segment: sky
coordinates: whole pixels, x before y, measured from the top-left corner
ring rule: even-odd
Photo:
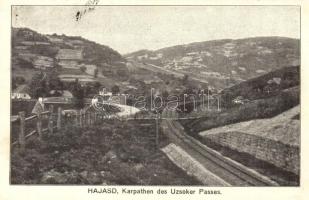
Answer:
[[[122,54],[128,53],[143,49],[155,50],[166,47],[171,46],[218,39],[235,39],[262,36],[278,36],[296,38],[300,38],[300,9],[296,6],[98,6],[82,15],[80,19],[76,21],[76,12],[85,10],[86,6],[14,6],[12,9],[12,27],[27,27],[43,34],[63,34],[71,36],[80,36],[98,43],[109,46]]]

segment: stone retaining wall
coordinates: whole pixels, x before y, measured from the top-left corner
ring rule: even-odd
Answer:
[[[263,138],[258,136],[239,132],[226,132],[228,133],[211,134],[203,136],[204,139],[209,141],[209,140],[219,145],[230,148],[239,152],[247,153],[259,159],[270,163],[287,171],[292,172],[298,175],[300,170],[300,153],[299,146],[294,146],[286,144],[276,141],[268,139]]]

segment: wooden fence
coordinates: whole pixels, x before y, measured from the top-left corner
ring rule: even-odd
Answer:
[[[26,118],[24,111],[19,112],[19,116],[11,120],[11,138],[14,131],[18,132],[17,133],[17,138],[13,141],[12,145],[14,146],[18,145],[22,151],[25,149],[26,139],[32,136],[37,134],[40,141],[42,139],[43,133],[47,132],[48,134],[52,134],[56,131],[60,131],[64,124],[65,123],[73,123],[78,126],[85,127],[93,124],[99,119],[103,119],[102,115],[87,108],[79,110],[72,110],[69,114],[64,112],[60,106],[55,113],[54,110],[54,106],[50,104],[49,110]],[[29,130],[26,128],[30,123],[32,125]],[[44,120],[48,121],[45,128],[44,126]],[[15,130],[12,130],[13,125],[15,128]]]

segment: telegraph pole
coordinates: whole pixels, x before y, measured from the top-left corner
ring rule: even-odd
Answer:
[[[159,148],[159,135],[160,125],[160,121],[159,121],[161,117],[161,111],[157,110],[155,111],[156,113],[155,121],[156,127],[156,132],[155,139],[156,147]]]
[[[159,148],[159,112],[157,112],[156,117],[156,121],[155,119],[156,123],[156,139],[155,137],[156,141],[156,147]]]
[[[208,85],[207,91],[208,91],[207,98],[207,102],[208,112],[209,110],[209,87]]]
[[[217,108],[219,112],[220,110],[220,96],[218,96],[217,101]]]

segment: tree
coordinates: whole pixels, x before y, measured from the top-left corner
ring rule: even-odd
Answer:
[[[78,78],[76,78],[74,84],[73,83],[72,93],[75,99],[75,104],[76,108],[78,108],[79,109],[84,107],[84,91],[82,87],[79,82]]]
[[[50,72],[52,73],[47,74],[46,80],[47,78],[47,85],[50,87],[47,89],[52,90],[63,90],[64,86],[63,82],[62,82],[58,76],[58,75],[59,74],[54,71]]]
[[[19,66],[22,68],[34,68],[33,64],[31,64],[33,63],[29,61],[21,58],[19,58],[18,61]]]
[[[183,85],[186,85],[188,83],[188,79],[189,77],[186,73],[182,79]]]
[[[118,69],[116,72],[119,77],[123,77],[127,76],[127,71],[124,69]]]
[[[15,89],[18,85],[25,84],[26,81],[25,81],[24,77],[20,76],[17,76],[13,77],[11,82],[12,84],[12,89]]]
[[[30,89],[30,95],[35,98],[41,97],[45,97],[48,91],[47,92],[46,83],[46,74],[42,72],[34,74],[31,80],[29,85]]]
[[[84,96],[87,97],[91,97],[92,99],[93,95],[98,94],[101,87],[101,83],[99,82],[93,82],[95,83],[90,82],[88,83],[83,87],[84,91]]]
[[[94,71],[94,78],[97,78],[98,73],[98,69],[96,68]]]
[[[95,91],[99,92],[98,91],[100,90],[101,86],[102,86],[100,82],[95,82],[93,87]]]
[[[169,95],[168,91],[164,90],[162,94],[163,98],[166,99],[167,99],[167,98]]]
[[[115,85],[113,87],[112,85],[111,91],[113,95],[118,94],[120,91],[119,86]]]
[[[85,66],[81,66],[80,69],[82,72],[85,72],[87,68]]]

